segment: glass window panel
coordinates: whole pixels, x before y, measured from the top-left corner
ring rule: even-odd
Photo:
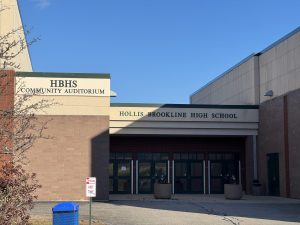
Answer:
[[[181,153],[181,159],[183,160],[187,160],[188,158],[188,153]]]
[[[216,154],[215,153],[211,153],[210,155],[209,153],[209,159],[212,160],[216,160],[217,158]]]
[[[187,164],[184,162],[175,162],[175,176],[187,176]]]
[[[130,190],[130,184],[128,179],[118,179],[118,191],[121,192],[129,192]]]
[[[152,153],[144,153],[144,159],[147,160],[152,160]]]
[[[187,179],[183,178],[178,178],[176,179],[175,180],[174,185],[175,191],[176,193],[180,193],[187,192]]]
[[[116,159],[124,159],[124,153],[116,153]]]
[[[212,162],[211,165],[211,176],[221,176],[222,174],[222,163],[216,163]]]
[[[222,160],[223,158],[223,156],[222,158],[223,154],[216,154],[216,160]]]
[[[130,162],[125,162],[127,163],[123,162],[125,163],[119,163],[118,166],[118,176],[130,176]]]
[[[113,189],[113,180],[111,177],[109,180],[109,191],[111,192],[115,191]]]
[[[167,153],[161,153],[160,159],[163,160],[168,160],[169,158],[169,154]]]
[[[155,176],[159,178],[165,179],[167,176],[167,167],[166,163],[155,163]]]
[[[234,159],[237,160],[239,160],[239,154],[237,153],[234,154]]]
[[[224,154],[224,159],[227,160],[234,160],[234,154]]]
[[[192,162],[191,165],[191,176],[203,176],[203,167],[202,162]]]
[[[203,180],[199,178],[200,179],[194,179],[196,178],[192,179],[191,180],[191,191],[194,192],[202,192],[203,190]]]
[[[197,153],[197,160],[204,160],[204,154],[202,153]]]
[[[173,158],[174,156],[174,160],[180,160],[180,153],[174,153],[174,154]]]
[[[151,192],[151,179],[139,179],[139,191],[142,192]]]
[[[124,159],[131,160],[132,158],[132,153],[124,153]]]
[[[153,160],[158,160],[156,161],[160,160],[160,153],[153,153],[152,158],[153,156]]]
[[[227,172],[229,176],[230,176],[234,179],[232,180],[238,181],[239,175],[238,177],[238,172],[237,170],[238,166],[233,163],[229,163],[227,166],[227,168],[228,172]]]
[[[140,162],[139,165],[139,176],[150,176],[151,172],[151,166],[150,162]]]
[[[115,159],[115,153],[110,153],[110,159]]]
[[[211,193],[222,193],[223,191],[223,187],[224,187],[223,183],[223,179],[219,178],[216,179],[216,178],[212,179],[211,180]]]
[[[189,153],[189,159],[194,160],[196,160],[197,159],[196,154],[197,153]]]
[[[109,169],[108,167],[109,172],[109,176],[113,176],[113,165],[114,165],[111,161],[109,164]]]
[[[138,156],[137,156],[139,160],[141,160],[145,158],[144,155],[144,153],[138,153]]]

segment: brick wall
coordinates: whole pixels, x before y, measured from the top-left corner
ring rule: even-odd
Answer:
[[[264,185],[268,194],[267,160],[266,154],[270,153],[279,153],[279,168],[280,190],[280,195],[295,198],[300,198],[300,163],[299,165],[300,157],[300,110],[300,89],[289,93],[285,96],[281,96],[265,102],[260,105],[260,120],[258,141],[258,162],[259,176],[260,180]],[[286,105],[286,111],[285,108],[285,103]]]
[[[4,113],[12,109],[14,104],[14,78],[15,72],[13,71],[0,71],[0,115],[6,114]],[[8,116],[4,116],[6,117],[1,116],[0,121],[0,166],[2,166],[4,162],[10,159],[11,155],[8,154],[8,151],[7,147],[11,147],[12,143],[10,139],[7,136],[8,132],[4,132],[4,128],[12,131],[13,127],[12,121],[10,117]]]
[[[53,200],[57,201],[76,200],[87,200],[85,196],[85,178],[89,176],[97,176],[97,200],[108,200],[108,173],[109,151],[109,133],[108,135],[109,120],[109,116],[40,116],[37,118],[41,121],[51,120],[45,133],[53,138],[48,139],[39,139],[27,153],[30,161],[27,168],[32,172],[36,172],[42,187],[38,192],[39,200]]]

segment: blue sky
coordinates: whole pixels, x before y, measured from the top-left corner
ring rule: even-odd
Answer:
[[[118,97],[112,99],[113,102],[172,103],[188,103],[190,94],[235,64],[254,52],[258,52],[298,27],[300,20],[300,0],[184,0],[89,0],[85,1],[73,0],[19,0],[23,22],[31,31],[31,37],[40,37],[41,41],[33,45],[30,50],[34,71],[39,72],[111,73],[111,88],[118,93]]]

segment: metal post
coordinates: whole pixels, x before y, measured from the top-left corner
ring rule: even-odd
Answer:
[[[170,183],[170,163],[168,159],[167,164],[167,173],[168,179],[168,183]]]
[[[210,194],[210,160],[208,160],[208,194]]]
[[[136,160],[136,194],[138,194],[138,168],[139,164],[138,166],[138,160]]]
[[[239,159],[239,184],[241,184],[241,163]]]
[[[89,201],[89,225],[91,225],[92,209],[92,199],[90,196]]]
[[[131,160],[131,194],[133,194],[133,187],[134,189],[133,182],[134,182],[133,179],[133,173],[134,175],[133,168],[133,160]]]
[[[172,160],[172,193],[174,194],[175,191],[174,190],[175,177],[175,173],[174,170],[175,172],[174,167],[174,160]]]
[[[205,179],[206,181],[205,172],[206,172],[205,169],[205,160],[203,160],[203,194],[206,194],[205,185]]]
[[[258,179],[257,166],[257,150],[256,145],[257,145],[256,141],[256,137],[254,134],[252,137],[253,142],[252,143],[253,147],[252,145],[253,151],[253,176],[254,180],[257,180]]]

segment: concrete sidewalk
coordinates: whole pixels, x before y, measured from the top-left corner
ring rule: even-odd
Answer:
[[[277,197],[255,196],[244,196],[243,200],[232,201],[224,199],[223,195],[175,195],[172,200],[154,200],[151,195],[112,195],[109,202],[97,202],[93,203],[93,219],[102,221],[102,223],[109,225],[199,225],[214,224],[227,225],[231,224],[252,225],[272,224],[277,225],[300,224],[300,200],[290,199]],[[55,203],[36,203],[36,207],[32,212],[32,216],[38,216],[51,217],[51,208]],[[81,219],[88,219],[88,202],[80,203],[80,215]]]

